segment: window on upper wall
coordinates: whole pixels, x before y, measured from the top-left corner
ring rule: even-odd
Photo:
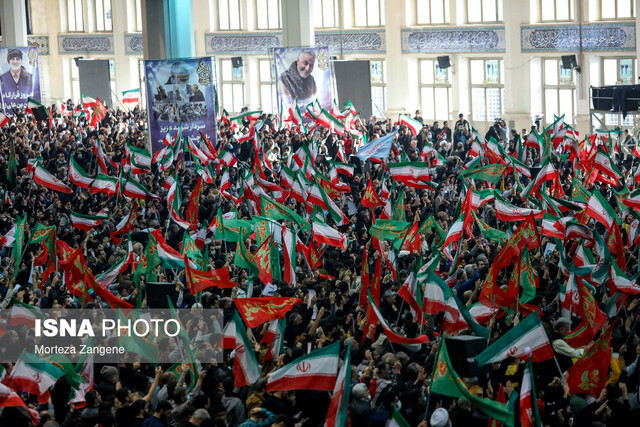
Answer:
[[[438,66],[438,61],[433,59],[421,59],[419,62],[419,80],[421,115],[427,123],[437,120],[448,120],[449,118],[451,91],[450,74],[450,68],[442,69]]]
[[[484,22],[499,22],[503,21],[503,0],[467,0],[467,20],[469,23]]]
[[[383,26],[385,23],[385,4],[384,0],[353,0],[354,8],[355,21],[354,23],[356,27],[379,26]]]
[[[416,6],[416,24],[420,25],[439,24],[445,24],[450,22],[450,15],[449,0],[415,0]]]
[[[218,4],[218,30],[241,30],[241,17],[240,0],[217,0]]]
[[[372,114],[376,116],[384,116],[383,110],[386,110],[386,90],[387,92],[386,83],[386,61],[382,60],[370,60],[370,67],[371,89],[372,110]]]
[[[221,107],[231,112],[239,112],[244,106],[244,78],[243,67],[232,67],[232,59],[221,59],[220,62],[221,84],[221,93],[222,97],[221,102]]]
[[[635,0],[590,0],[589,5],[590,13],[597,14],[601,20],[627,19],[631,19],[636,16],[635,5]]]
[[[339,26],[339,22],[337,14],[338,8],[337,0],[314,0],[314,28],[334,28]]]
[[[570,124],[574,123],[574,117],[576,109],[575,71],[571,69],[565,69],[562,65],[562,61],[555,59],[544,59],[543,64],[544,119],[546,124],[550,124],[554,122],[556,116],[560,116],[564,115],[564,122]]]
[[[606,86],[615,85],[623,85],[634,84],[635,77],[636,61],[634,58],[603,58],[602,63],[602,84]],[[633,114],[628,114],[623,118],[621,113],[607,113],[605,116],[605,124],[609,126],[633,126],[634,122],[634,118]]]
[[[505,109],[504,80],[504,65],[503,60],[493,59],[472,59],[470,62],[470,73],[472,116],[472,122],[492,122],[503,114]]]
[[[141,0],[135,0],[135,15],[136,13],[135,30],[137,32],[142,32],[143,30],[142,17],[142,13]]]
[[[261,59],[258,61],[259,69],[260,99],[262,111],[266,113],[275,113],[275,77],[271,59]]]
[[[280,20],[280,0],[256,0],[257,29],[277,29],[281,27]]]
[[[94,6],[96,27],[96,31],[101,32],[107,32],[112,31],[112,19],[111,0],[95,0]]]
[[[573,20],[574,14],[574,0],[540,0],[541,14],[541,21],[566,21]]]
[[[84,15],[84,0],[67,0],[67,7],[68,29],[69,32],[85,32]]]

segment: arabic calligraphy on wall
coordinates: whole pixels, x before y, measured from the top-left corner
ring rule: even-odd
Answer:
[[[483,27],[463,28],[465,27],[422,29],[402,29],[402,53],[437,53],[460,52],[506,52],[505,28],[501,26],[496,27]]]
[[[580,48],[580,29],[578,25],[555,25],[551,26],[521,26],[521,46],[523,52],[577,52]],[[592,24],[582,25],[582,50],[587,51],[634,51],[636,47],[636,31],[634,23],[608,23],[606,24]]]
[[[58,50],[60,54],[93,53],[104,53],[113,54],[113,35],[58,35]]]

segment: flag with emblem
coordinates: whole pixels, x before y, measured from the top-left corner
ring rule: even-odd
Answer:
[[[49,362],[44,362],[35,355],[24,351],[14,366],[10,375],[3,380],[4,384],[14,390],[27,392],[36,395],[39,403],[46,403],[50,397],[50,389],[65,373],[61,367],[56,364]]]
[[[231,282],[228,267],[223,267],[216,269],[211,269],[203,271],[193,268],[189,265],[189,261],[186,255],[184,256],[185,272],[185,276],[189,291],[193,296],[211,287],[215,287],[222,289],[232,288],[238,284],[234,282]]]
[[[332,391],[335,385],[338,371],[339,361],[340,341],[328,346],[321,348],[295,360],[274,372],[269,377],[267,383],[267,392],[297,390],[309,390]]]
[[[36,164],[33,170],[33,180],[37,183],[49,189],[68,194],[70,194],[74,191],[66,185],[43,167],[40,162],[36,162]]]
[[[78,213],[70,210],[70,220],[74,228],[80,229],[86,231],[88,231],[96,227],[100,224],[102,220],[108,219],[108,215],[87,215]]]
[[[402,124],[406,125],[407,127],[411,132],[413,136],[416,136],[420,131],[423,127],[423,123],[417,120],[410,118],[410,117],[400,113],[399,118],[399,122]]]
[[[369,208],[371,208],[384,205],[385,203],[379,196],[374,188],[372,179],[370,178],[366,188],[362,196],[361,201],[362,206]]]
[[[93,181],[93,180],[76,161],[74,157],[71,154],[69,164],[69,171],[68,173],[70,181],[75,185],[82,188],[89,188]]]
[[[351,384],[351,347],[348,346],[334,388],[329,408],[324,425],[326,427],[345,427],[349,425],[349,420],[348,413]]]
[[[431,382],[431,391],[435,393],[455,398],[462,398],[467,400],[479,410],[490,417],[507,425],[512,426],[514,422],[513,412],[509,410],[506,404],[500,403],[492,400],[477,397],[469,391],[462,380],[453,369],[448,353],[445,340],[442,340],[434,367],[433,378]]]
[[[14,242],[11,254],[11,258],[13,262],[13,273],[12,278],[16,278],[20,269],[19,269],[23,254],[23,250],[25,235],[25,226],[27,215],[25,214],[21,219],[18,215],[15,225],[16,229],[13,235]]]
[[[590,396],[597,397],[606,385],[611,358],[611,336],[612,324],[606,332],[601,334],[598,340],[592,343],[587,349],[584,354],[568,371],[567,383],[571,394],[585,394]]]
[[[526,365],[521,385],[519,400],[520,406],[520,421],[522,427],[542,427],[541,419],[539,414],[536,393],[532,368],[532,361],[530,357]]]
[[[245,325],[236,311],[231,321],[235,325],[230,329],[235,332],[234,358],[233,373],[236,387],[240,387],[253,384],[259,379],[262,374],[251,342],[247,334]]]
[[[589,217],[593,218],[607,227],[606,228],[610,230],[614,221],[620,222],[619,218],[610,204],[601,194],[597,189],[594,189],[585,211],[585,214]]]
[[[510,357],[526,360],[531,356],[534,362],[541,362],[553,358],[553,351],[547,335],[541,322],[538,313],[534,311],[521,321],[514,327],[495,341],[482,352],[475,357],[476,362],[481,366],[486,364],[497,363]]]
[[[276,318],[283,319],[288,312],[296,305],[302,303],[301,299],[289,297],[255,297],[251,298],[247,298],[233,299],[243,320],[249,328],[254,328],[268,321]]]

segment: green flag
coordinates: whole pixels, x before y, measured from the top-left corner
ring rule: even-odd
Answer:
[[[485,414],[494,419],[502,422],[508,426],[514,426],[514,418],[513,413],[508,410],[507,405],[491,400],[477,397],[468,390],[462,380],[454,370],[451,363],[446,346],[446,340],[441,340],[440,347],[435,365],[434,375],[431,384],[431,391],[435,393],[455,398],[462,398],[467,400]]]
[[[12,250],[11,254],[11,258],[13,261],[13,271],[12,278],[16,278],[18,274],[21,260],[23,255],[23,250],[25,234],[25,226],[27,215],[25,214],[22,218],[18,217],[16,224],[15,239]]]
[[[508,166],[506,165],[496,164],[492,164],[487,166],[471,170],[464,170],[460,173],[464,178],[473,179],[478,179],[486,181],[491,183],[495,185],[499,182]]]

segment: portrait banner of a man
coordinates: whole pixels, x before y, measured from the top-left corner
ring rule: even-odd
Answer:
[[[0,96],[5,114],[12,115],[17,111],[25,111],[27,104],[27,100],[31,98],[39,102],[41,101],[39,76],[37,47],[6,47],[0,49]]]
[[[274,57],[276,84],[277,99],[279,111],[288,109],[296,99],[301,108],[317,99],[323,108],[329,110],[332,102],[332,90],[331,69],[329,61],[329,47],[307,47],[299,48],[285,47],[274,49]]]
[[[188,58],[170,60],[145,60],[149,128],[151,139],[151,147],[154,153],[164,147],[163,140],[168,132],[173,139],[182,124],[182,135],[197,141],[201,140],[200,132],[215,144],[216,136],[214,88],[212,58],[208,57]]]

